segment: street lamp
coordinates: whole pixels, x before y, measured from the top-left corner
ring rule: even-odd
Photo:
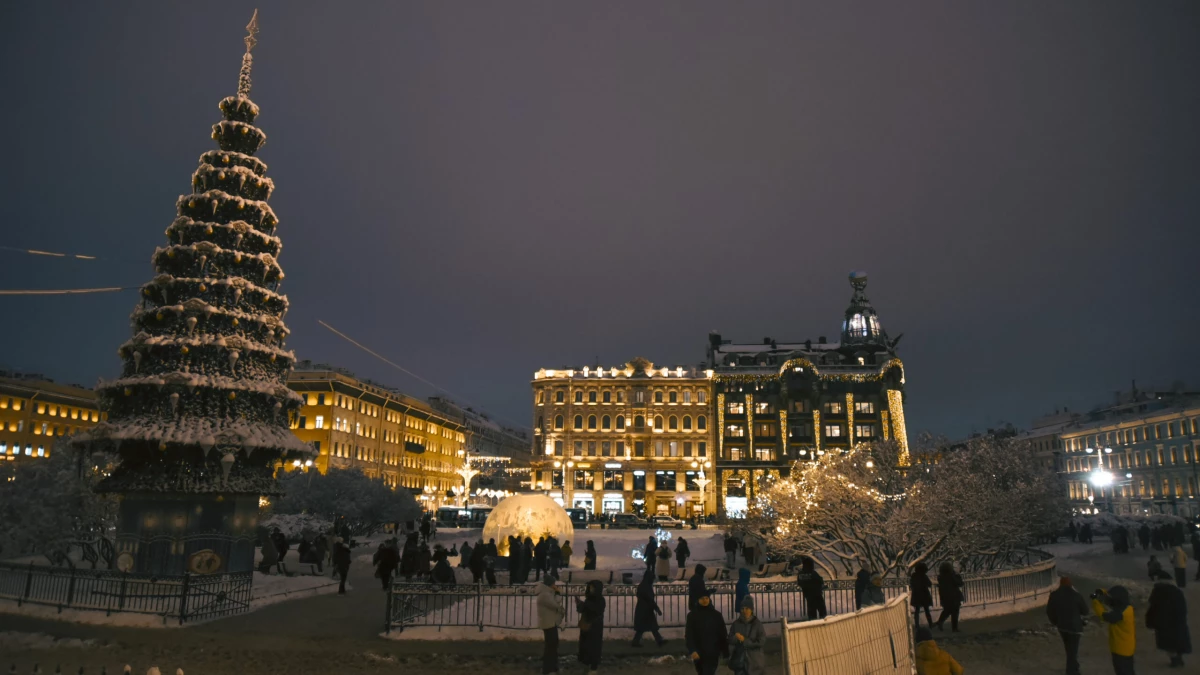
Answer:
[[[471,459],[469,455],[465,455],[464,466],[454,472],[464,479],[464,491],[463,506],[466,506],[466,495],[469,491],[470,482],[472,478],[481,472],[471,467]]]
[[[705,477],[703,470],[701,470],[699,476],[695,481],[700,489],[700,494],[701,516],[703,519],[707,514],[705,508],[707,485],[711,483],[711,480]]]

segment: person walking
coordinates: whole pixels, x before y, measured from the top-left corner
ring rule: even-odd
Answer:
[[[463,546],[459,549],[460,557],[459,568],[469,568],[472,554],[472,548],[469,543],[465,541]]]
[[[862,597],[864,593],[871,584],[872,573],[867,566],[863,566],[858,572],[855,579],[855,605],[856,609],[861,609],[863,605],[862,601]]]
[[[918,628],[915,633],[916,651],[916,669],[917,675],[963,675],[964,669],[952,656],[938,647],[929,628]]]
[[[1092,612],[1107,625],[1108,643],[1115,675],[1136,675],[1134,655],[1136,647],[1136,627],[1133,609],[1128,591],[1125,587],[1118,585],[1110,588],[1107,592],[1101,589],[1092,594]]]
[[[569,540],[566,540],[560,550],[563,568],[569,568],[570,564],[570,559],[573,552]]]
[[[797,582],[802,593],[807,612],[808,619],[824,618],[827,614],[824,596],[824,580],[816,570],[812,557],[804,557],[801,562],[801,569],[797,575]]]
[[[548,553],[548,541],[543,537],[539,537],[533,551],[534,556],[533,567],[535,575],[534,580],[536,581],[540,579],[542,573],[546,568]]]
[[[1193,531],[1191,535],[1192,557],[1198,562],[1197,573],[1194,580],[1200,581],[1200,529]]]
[[[729,569],[733,569],[735,565],[737,548],[737,541],[728,533],[726,533],[724,539],[724,549],[726,560],[726,567]]]
[[[685,569],[687,560],[691,555],[690,549],[686,540],[682,537],[680,537],[675,549],[675,556],[678,569],[682,570]]]
[[[351,563],[351,554],[350,549],[341,538],[336,538],[332,558],[332,563],[339,577],[339,582],[338,595],[345,595],[349,567]]]
[[[558,597],[561,591],[557,585],[557,579],[547,574],[537,588],[536,597],[538,628],[543,631],[544,638],[542,662],[542,674],[558,673],[558,661],[559,627],[565,615],[565,610]]]
[[[1059,587],[1050,593],[1046,607],[1047,618],[1057,629],[1061,637],[1066,655],[1066,675],[1080,675],[1080,667],[1078,656],[1085,618],[1088,614],[1088,608],[1082,596],[1074,589],[1070,578],[1065,576],[1060,578]]]
[[[558,571],[562,564],[562,555],[560,545],[555,537],[549,537],[547,544],[546,567],[546,573],[552,575],[556,578],[558,577]]]
[[[695,566],[693,574],[688,580],[688,608],[689,612],[697,608],[700,595],[707,591],[705,584],[705,576],[707,569],[704,565],[700,564]]]
[[[870,580],[870,584],[864,589],[861,601],[861,608],[885,604],[886,600],[882,589],[883,579],[879,574],[873,574]]]
[[[603,583],[597,580],[588,581],[585,590],[585,597],[581,600],[576,600],[576,608],[579,615],[579,648],[578,657],[580,662],[589,668],[589,673],[593,674],[597,672],[602,655],[605,602],[603,595]]]
[[[933,604],[932,591],[932,583],[927,574],[928,569],[925,563],[921,562],[915,565],[914,570],[910,578],[910,603],[913,608],[915,627],[920,628],[920,614],[923,609],[928,624],[931,629],[933,624],[930,610]]]
[[[711,602],[711,592],[707,587],[699,589],[695,607],[689,611],[686,619],[685,630],[686,647],[698,675],[715,675],[721,658],[729,658],[728,636],[723,618]]]
[[[643,553],[643,558],[648,568],[653,569],[656,563],[656,555],[658,547],[658,541],[654,536],[650,536],[648,542],[644,548]]]
[[[1184,667],[1183,654],[1191,654],[1191,645],[1186,598],[1181,588],[1166,581],[1159,581],[1154,586],[1149,599],[1149,603],[1145,616],[1145,626],[1155,631],[1155,644],[1158,649],[1167,652],[1170,658],[1170,667]]]
[[[952,563],[947,561],[942,563],[939,568],[938,579],[939,594],[942,610],[936,624],[939,631],[944,631],[944,624],[947,618],[951,619],[952,632],[960,632],[958,627],[960,610],[965,598],[963,589],[965,584],[961,576],[955,571]]]
[[[376,554],[378,558],[377,565],[377,575],[381,582],[383,590],[388,590],[391,584],[392,578],[400,562],[400,557],[393,540],[386,545],[381,545],[379,550]]]
[[[1174,568],[1174,572],[1176,583],[1180,588],[1186,587],[1187,579],[1187,567],[1188,558],[1181,542],[1171,550],[1171,560]]]
[[[1074,521],[1070,521],[1068,527],[1068,534],[1072,542],[1077,541],[1078,531],[1075,525]]]
[[[669,580],[670,572],[670,568],[671,550],[665,542],[657,548],[656,555],[655,572],[659,580],[664,582]]]
[[[471,552],[469,560],[469,568],[472,572],[473,582],[477,584],[482,582],[485,574],[485,561],[487,548],[483,541],[479,540]]]
[[[656,601],[654,590],[654,575],[647,569],[637,589],[636,602],[633,623],[634,636],[631,646],[636,647],[642,647],[641,637],[644,633],[649,632],[654,638],[657,645],[661,647],[666,641],[660,634],[657,616],[662,616],[662,611]]]
[[[1151,530],[1147,524],[1143,524],[1138,531],[1138,538],[1143,551],[1148,550],[1150,546],[1151,534]]]
[[[729,660],[729,666],[736,675],[765,675],[766,669],[763,647],[766,639],[765,628],[754,612],[755,606],[752,597],[747,596],[739,603],[740,611],[738,617],[730,626],[728,642],[734,648]]]
[[[584,570],[596,570],[597,554],[592,540],[587,540],[584,556]]]
[[[738,571],[738,579],[735,585],[735,598],[734,607],[742,607],[742,602],[745,598],[750,596],[749,586],[751,574],[749,568],[740,568]]]
[[[426,543],[430,540],[431,530],[431,521],[428,519],[424,519],[421,524],[419,529],[421,537],[421,543]]]

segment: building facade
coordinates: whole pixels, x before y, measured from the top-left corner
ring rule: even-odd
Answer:
[[[22,375],[0,371],[0,461],[16,461],[49,456],[57,438],[65,437],[92,426],[107,417],[99,411],[96,395],[92,390],[77,386],[59,384],[39,375]]]
[[[717,507],[732,518],[741,515],[758,492],[788,473],[796,461],[816,462],[827,453],[848,449],[857,443],[895,439],[906,456],[908,444],[904,414],[904,366],[894,351],[897,340],[889,339],[865,293],[867,275],[855,272],[850,278],[854,292],[843,322],[840,342],[830,343],[823,336],[816,341],[781,343],[766,337],[761,343],[735,344],[714,333],[709,336],[708,361],[713,374],[717,436]]]
[[[465,463],[467,426],[436,410],[428,403],[356,377],[343,369],[307,362],[299,363],[289,377],[288,386],[303,397],[303,404],[293,425],[293,431],[301,440],[313,444],[319,453],[312,467],[284,467],[288,470],[317,470],[324,473],[330,468],[359,468],[370,477],[381,478],[391,487],[409,489],[429,508],[454,502],[447,492],[463,483],[457,472]]]
[[[1138,396],[1135,392],[1134,400],[1087,414],[1061,432],[1062,470],[1072,507],[1081,512],[1105,511],[1124,514],[1143,513],[1167,513],[1188,517],[1200,516],[1197,491],[1200,486],[1200,397],[1161,393]]]
[[[529,489],[530,471],[530,435],[528,431],[503,425],[492,419],[486,414],[468,407],[464,407],[445,397],[435,396],[428,399],[431,406],[449,419],[459,422],[466,430],[467,455],[471,468],[479,472],[471,481],[470,488],[474,503],[484,501],[481,497],[487,498],[486,493],[514,493]]]
[[[539,369],[532,380],[533,408],[533,460],[531,486],[554,497],[566,506],[587,509],[590,513],[663,515],[689,518],[714,513],[712,478],[715,456],[715,428],[712,417],[712,371],[699,367],[661,367],[639,357],[617,368]]]

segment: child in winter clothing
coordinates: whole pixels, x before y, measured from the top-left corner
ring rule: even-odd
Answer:
[[[1092,597],[1092,607],[1094,614],[1107,624],[1109,646],[1116,675],[1134,675],[1134,657],[1136,642],[1134,613],[1127,589],[1120,585],[1111,587],[1107,592],[1099,589]]]
[[[731,624],[728,641],[734,650],[729,663],[735,675],[765,675],[766,669],[763,647],[766,638],[765,629],[759,619],[754,613],[754,603],[752,597],[746,596],[740,604],[741,610],[737,619]]]
[[[931,631],[927,628],[921,627],[916,630],[916,667],[917,675],[963,675],[964,669],[953,657],[939,648],[933,639]]]

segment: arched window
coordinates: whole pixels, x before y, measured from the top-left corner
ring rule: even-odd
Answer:
[[[706,416],[702,415],[697,417],[697,430],[703,431],[707,429],[707,423]]]
[[[603,415],[601,422],[601,426],[602,430],[606,430],[606,431],[611,429],[611,418],[607,415]]]
[[[678,402],[678,395],[676,391],[670,391],[668,401],[673,404]]]
[[[576,415],[574,418],[574,430],[583,430],[583,417],[580,415]]]
[[[555,402],[560,404],[564,402],[564,392],[560,390],[555,393]]]
[[[659,431],[663,431],[663,418],[660,414],[659,416],[655,416],[654,421],[654,430]]]
[[[616,430],[621,431],[625,430],[625,419],[623,415],[618,415],[616,418]]]
[[[590,415],[588,418],[588,429],[594,432],[597,428],[597,417],[594,415]]]
[[[642,430],[645,426],[645,421],[643,416],[639,415],[635,416],[634,423],[634,428],[637,430]]]
[[[537,421],[537,428],[540,429],[542,428],[544,424],[544,420],[543,416],[538,416]]]
[[[597,393],[594,391],[590,391],[588,394],[588,401],[591,403],[595,403],[597,400]]]
[[[575,403],[583,403],[583,392],[580,390],[575,391],[574,399]]]
[[[685,431],[690,431],[692,428],[692,420],[690,416],[684,416],[682,420],[682,429]]]
[[[669,430],[674,431],[678,431],[678,418],[675,416],[670,416],[668,419],[668,426]]]
[[[661,391],[654,391],[654,403],[663,403],[663,395]]]
[[[537,395],[537,403],[542,405],[545,401],[545,394],[544,390],[538,390]]]

